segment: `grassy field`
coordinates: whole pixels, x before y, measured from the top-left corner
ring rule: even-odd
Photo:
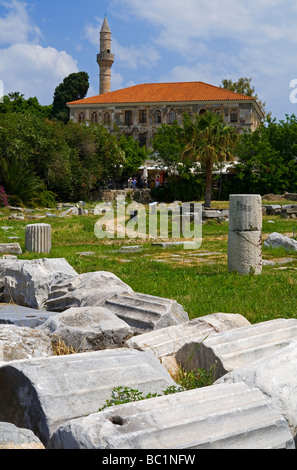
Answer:
[[[97,239],[94,233],[94,226],[99,217],[95,215],[62,217],[48,217],[38,220],[9,220],[12,211],[1,208],[0,223],[0,243],[8,243],[19,242],[24,253],[17,258],[22,259],[40,258],[44,255],[25,252],[25,228],[27,224],[40,222],[52,224],[52,250],[48,258],[65,258],[77,272],[82,273],[94,271],[111,271],[138,292],[174,299],[180,303],[188,313],[191,319],[214,312],[237,313],[244,315],[252,324],[277,318],[297,318],[297,252],[290,252],[280,249],[275,250],[263,248],[263,259],[282,263],[271,266],[264,266],[262,274],[258,276],[241,276],[228,272],[227,261],[228,222],[211,221],[204,224],[202,229],[203,241],[199,250],[186,249],[182,246],[173,248],[162,248],[151,245],[156,240],[142,239]],[[293,232],[297,235],[297,219],[284,219],[279,216],[263,216],[263,242],[271,232],[278,232],[293,237]],[[142,250],[138,252],[119,253],[121,246],[142,245]],[[228,202],[214,202],[213,207],[228,208]],[[49,211],[36,209],[35,214],[42,215]],[[95,254],[81,255],[82,252],[92,252]],[[2,227],[11,227],[8,231]],[[282,203],[290,204],[290,200]],[[52,211],[55,215],[60,212]]]

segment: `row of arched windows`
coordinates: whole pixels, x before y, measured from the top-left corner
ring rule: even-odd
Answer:
[[[98,112],[92,112],[90,115],[90,122],[93,124],[95,124],[99,122]],[[77,119],[79,123],[85,123],[86,121],[86,113],[82,111],[78,113]],[[103,118],[104,125],[105,124],[110,124],[111,122],[111,117],[109,112],[105,112]]]
[[[167,115],[167,124],[172,124],[177,118],[177,113],[174,109],[170,109]],[[235,123],[239,121],[239,116],[238,109],[233,108],[230,112],[230,123]],[[162,114],[160,110],[156,110],[153,114],[153,124],[160,124],[163,122],[162,118]],[[103,113],[103,125],[111,125],[111,112],[107,111]],[[125,116],[124,123],[127,125],[132,125],[132,111],[126,111]],[[86,114],[83,110],[77,114],[77,119],[79,123],[86,123]],[[147,115],[146,111],[141,110],[139,113],[139,124],[145,124]],[[90,114],[90,122],[94,124],[98,123],[99,119],[98,112],[95,111]],[[198,113],[202,116],[206,111],[206,109],[201,109]],[[218,109],[214,111],[219,114],[223,114],[222,109]]]

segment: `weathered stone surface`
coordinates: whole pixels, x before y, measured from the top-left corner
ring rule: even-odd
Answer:
[[[33,309],[26,307],[21,306],[14,304],[0,303],[0,324],[4,324],[22,326],[26,327],[35,328],[43,323],[56,314],[56,312],[49,312],[42,310]]]
[[[214,374],[217,380],[225,374],[238,368],[252,363],[262,358],[267,357],[283,348],[292,342],[297,340],[297,319],[278,319],[243,327],[217,334],[207,338],[200,343],[196,341],[192,341],[185,344],[177,353],[176,358],[179,363],[188,370],[193,370],[199,368],[208,370],[215,364],[215,369]]]
[[[45,448],[41,441],[36,437],[32,431],[24,428],[17,428],[14,424],[6,422],[0,422],[0,449],[43,449]]]
[[[237,231],[241,232],[246,231],[256,231],[258,232],[262,230],[262,199],[260,195],[243,194],[245,195],[230,195],[229,200],[229,231]]]
[[[184,310],[182,306],[173,300],[134,292],[127,292],[116,294],[107,298],[104,304],[106,308],[114,313],[132,327],[134,331],[138,334],[172,325],[181,324],[189,320],[188,314]]]
[[[98,272],[93,272],[77,275],[57,283],[51,287],[48,298],[45,305],[47,310],[61,312],[71,307],[98,306],[103,306],[103,305],[107,298],[115,293],[128,292],[132,292],[131,288],[112,273],[103,271],[96,271]]]
[[[297,384],[297,342],[296,340],[270,355],[257,361],[246,365],[228,373],[218,380],[215,384],[244,382],[249,386],[256,387],[264,393],[267,397],[271,399],[271,405],[275,411],[282,414],[288,422],[291,431],[295,439],[297,438],[297,398],[296,394]]]
[[[285,248],[283,249],[297,251],[297,240],[291,239],[291,238],[279,233],[275,232],[272,232],[268,237],[264,243],[265,248],[266,247],[279,248]]]
[[[55,431],[50,441],[49,448],[54,449],[213,449],[277,449],[284,448],[291,449],[295,448],[294,442],[285,419],[278,413],[270,409],[269,399],[257,389],[249,387],[242,383],[212,386],[112,407],[95,414],[73,420],[63,424]]]
[[[154,242],[153,241],[152,246],[159,246],[163,248],[169,248],[177,246],[181,246],[191,248],[191,247],[195,248],[197,244],[197,242],[195,241],[172,241],[170,242]]]
[[[208,336],[232,329],[250,325],[250,323],[242,315],[236,314],[215,313],[194,319],[177,325],[171,326],[135,336],[127,341],[126,346],[142,350],[152,351],[158,358],[175,355],[187,342],[197,341],[197,344],[202,341]]]
[[[25,235],[25,246],[26,250],[30,252],[43,253],[50,253],[51,249],[51,226],[48,224],[32,224],[26,226]]]
[[[15,361],[0,364],[0,421],[8,421],[19,427],[24,427],[32,430],[46,446],[51,435],[59,425],[69,420],[95,413],[111,396],[112,388],[120,386],[127,386],[139,390],[145,394],[152,393],[160,393],[175,383],[166,370],[153,355],[126,348],[114,349],[35,359]]]
[[[285,193],[285,199],[295,201],[297,201],[297,193]]]
[[[241,275],[250,274],[261,274],[262,270],[262,200],[260,195],[230,195],[229,200],[229,223],[228,246],[228,268],[230,272],[237,272]]]
[[[223,216],[222,211],[216,210],[203,210],[202,213],[202,218],[205,219],[218,219],[223,218]]]
[[[283,205],[282,208],[281,212],[281,216],[285,218],[296,218],[297,212],[297,205]]]
[[[0,361],[6,361],[4,362],[23,359],[30,359],[34,357],[48,357],[54,355],[50,338],[44,333],[28,327],[20,327],[13,325],[6,325],[0,324]]]
[[[228,270],[231,272],[237,272],[241,275],[250,274],[261,274],[262,270],[262,232],[258,231],[247,231],[241,232],[229,231],[228,238]]]
[[[111,312],[102,307],[78,307],[69,309],[64,312],[56,314],[40,326],[38,330],[43,331],[52,338],[58,337],[62,341],[69,347],[71,347],[77,352],[116,348],[122,347],[127,340],[132,337],[134,333],[131,327]]]
[[[19,244],[20,243],[1,243],[0,246],[0,254],[21,254],[22,252],[22,250]]]
[[[261,208],[265,208],[266,210],[266,214],[269,215],[273,215],[280,214],[282,209],[282,206],[280,205],[265,205]]]
[[[11,259],[4,259],[0,258],[0,299],[2,298],[4,290],[5,282],[5,275],[6,269],[12,265],[17,262],[22,263],[22,261],[21,260]]]
[[[10,302],[12,301],[18,305],[39,309],[43,309],[49,293],[51,286],[58,282],[69,278],[77,274],[76,272],[64,258],[54,259],[43,258],[30,261],[26,260],[13,263],[1,274],[5,276],[5,284],[3,296],[5,302]]]
[[[176,360],[177,359],[173,356],[164,356],[160,358],[160,362],[166,369],[170,375],[173,379],[173,380],[178,381],[180,377],[180,367]]]

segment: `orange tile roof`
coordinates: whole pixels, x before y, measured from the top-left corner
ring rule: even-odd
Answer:
[[[197,101],[224,101],[253,100],[254,98],[201,82],[178,82],[174,83],[162,83],[142,84],[83,99],[71,102],[66,104],[72,105],[83,104],[81,105],[96,104],[113,104],[136,103],[186,102]]]

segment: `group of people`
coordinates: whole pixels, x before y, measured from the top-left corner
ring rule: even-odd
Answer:
[[[128,180],[128,188],[134,189],[137,188],[149,188],[149,184],[147,178],[145,178],[142,176],[139,178],[138,179],[135,175],[133,179],[131,176]]]

